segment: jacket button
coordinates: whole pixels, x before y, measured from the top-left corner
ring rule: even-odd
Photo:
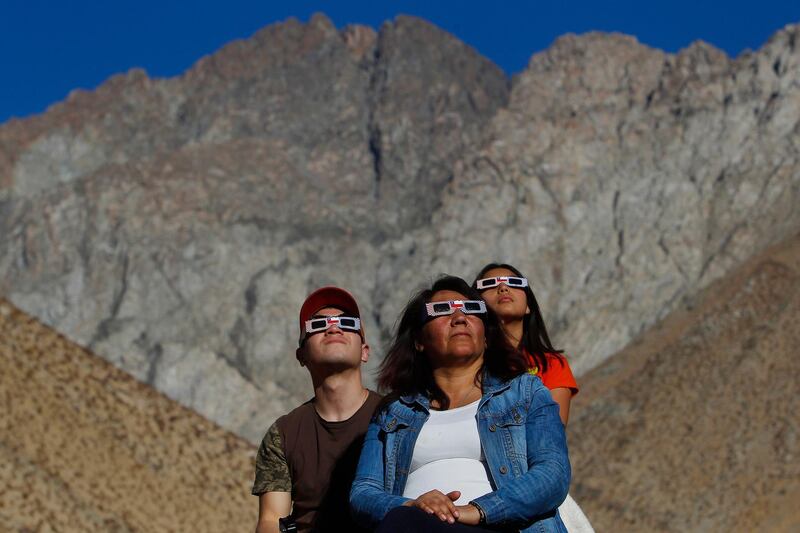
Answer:
[[[489,428],[489,429],[491,432],[495,432],[496,430],[496,426],[495,424],[491,424]]]
[[[499,470],[501,474],[506,474],[508,471],[507,467],[504,465],[502,466],[501,466]]]

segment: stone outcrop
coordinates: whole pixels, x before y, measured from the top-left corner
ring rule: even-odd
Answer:
[[[338,33],[328,20],[317,15],[306,26],[294,21],[266,28],[249,40],[230,44],[177,79],[151,80],[140,70],[112,79],[93,94],[77,93],[42,116],[7,124],[0,131],[0,168],[4,186],[0,198],[0,289],[15,303],[149,384],[255,441],[273,419],[310,395],[306,373],[295,362],[296,314],[306,292],[319,285],[336,282],[352,289],[369,310],[381,246],[428,222],[457,157],[480,140],[485,125],[507,98],[509,84],[500,70],[456,39],[420,20],[401,18],[376,33],[356,27]],[[377,345],[377,316],[365,317]],[[414,45],[427,52],[412,55]]]
[[[673,313],[618,354],[584,376],[581,392],[575,397],[568,433],[574,474],[572,492],[599,531],[796,531],[800,526],[800,511],[796,506],[800,492],[800,442],[796,418],[800,408],[800,359],[796,356],[800,340],[800,234],[754,258],[716,282],[692,300],[690,308]]]
[[[249,494],[255,448],[245,440],[230,433],[167,398],[20,311],[0,299],[0,496],[0,531],[90,531],[145,532],[186,531],[245,531],[254,527],[258,508],[256,499]]]
[[[515,79],[509,106],[498,113],[489,130],[490,141],[477,155],[460,161],[450,188],[435,219],[425,270],[475,271],[476,265],[498,257],[507,258],[530,276],[560,346],[571,354],[579,373],[594,367],[708,284],[767,245],[788,238],[800,229],[800,86],[800,52],[795,45],[800,26],[778,33],[762,50],[731,60],[705,43],[696,44],[674,56],[645,47],[628,36],[595,34],[562,37],[548,50],[533,57],[527,70]]]
[[[305,25],[293,20],[264,29],[205,58],[180,77],[158,81],[137,70],[114,78],[92,93],[77,92],[42,115],[0,126],[0,293],[25,310],[149,384],[254,442],[273,418],[309,396],[308,378],[293,358],[297,310],[307,291],[330,282],[350,288],[361,302],[376,363],[396,317],[415,286],[442,271],[470,277],[485,261],[511,260],[530,276],[558,345],[568,351],[577,371],[588,371],[753,254],[799,231],[800,137],[800,56],[797,25],[779,32],[761,50],[732,59],[702,42],[672,56],[620,35],[563,36],[510,83],[496,67],[460,41],[423,21],[403,16],[376,32],[359,26],[337,31],[327,19],[318,15]]]

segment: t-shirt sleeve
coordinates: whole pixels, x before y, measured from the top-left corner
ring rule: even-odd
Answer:
[[[268,492],[291,492],[292,486],[290,473],[277,424],[273,424],[269,429],[264,437],[257,453],[255,465],[255,479],[252,491],[252,495],[259,495]]]
[[[551,390],[557,388],[567,388],[571,390],[573,396],[579,392],[578,386],[566,358],[561,358],[548,354],[548,366],[547,371],[543,373],[540,377],[547,388]]]

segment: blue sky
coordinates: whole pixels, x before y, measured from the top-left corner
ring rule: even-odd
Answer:
[[[701,38],[736,57],[744,48],[757,49],[776,31],[789,23],[800,22],[800,0],[716,1],[629,2],[485,1],[318,1],[267,2],[246,0],[175,2],[166,0],[57,2],[5,0],[0,21],[0,122],[44,111],[50,104],[60,101],[74,88],[93,89],[112,75],[136,67],[144,68],[151,76],[165,77],[179,74],[200,58],[234,39],[248,37],[263,26],[294,16],[306,21],[314,11],[325,12],[339,28],[354,22],[375,27],[401,13],[423,17],[461,38],[511,74],[523,70],[532,54],[549,46],[558,35],[596,30],[617,31],[633,35],[645,44],[674,52]]]

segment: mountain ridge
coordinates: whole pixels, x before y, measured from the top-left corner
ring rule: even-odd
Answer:
[[[362,304],[376,364],[394,321],[411,290],[434,273],[449,272],[470,278],[483,263],[504,258],[530,276],[557,346],[566,349],[578,375],[594,367],[752,255],[800,230],[796,205],[800,179],[797,26],[787,26],[757,52],[731,60],[702,44],[672,56],[620,36],[597,34],[563,38],[531,58],[528,69],[510,82],[498,68],[449,34],[417,19],[399,17],[374,35],[359,26],[338,31],[322,16],[309,23],[279,23],[200,61],[185,76],[153,81],[138,71],[34,119],[0,125],[0,295],[142,380],[256,443],[275,416],[306,399],[309,379],[294,360],[295,310],[310,290],[329,283],[350,288]]]

